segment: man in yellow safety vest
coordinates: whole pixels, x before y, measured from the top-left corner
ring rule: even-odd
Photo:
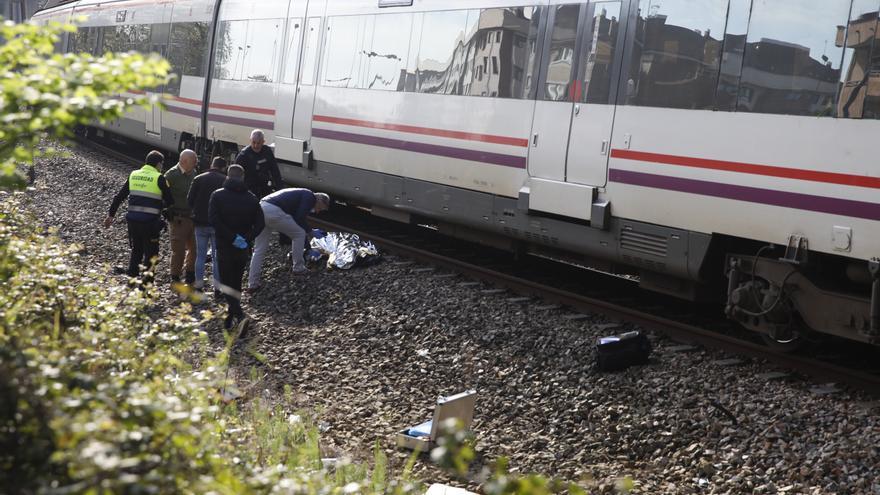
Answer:
[[[144,278],[145,283],[150,283],[159,252],[159,236],[165,225],[162,216],[163,209],[174,204],[170,188],[161,171],[165,157],[158,151],[151,151],[147,156],[143,167],[132,172],[127,180],[113,200],[107,217],[103,223],[104,227],[109,228],[118,209],[123,201],[128,197],[128,210],[126,216],[131,252],[127,274],[132,277],[138,277],[141,264],[147,268],[147,274]]]

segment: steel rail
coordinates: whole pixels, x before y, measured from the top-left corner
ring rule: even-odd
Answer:
[[[601,314],[613,318],[633,323],[641,327],[662,333],[674,339],[757,359],[765,359],[773,364],[820,380],[840,383],[874,395],[880,395],[880,375],[875,375],[796,355],[778,352],[762,345],[728,336],[689,324],[658,316],[642,311],[524,279],[394,241],[366,232],[318,219],[313,217],[309,222],[327,230],[351,232],[371,241],[380,247],[410,259],[458,272],[464,275],[506,288],[514,293],[531,296],[582,311]]]

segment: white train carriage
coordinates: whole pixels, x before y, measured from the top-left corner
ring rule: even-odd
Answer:
[[[880,286],[876,256],[880,255],[880,177],[869,138],[880,130],[880,45],[876,48],[879,0],[608,0],[584,2],[553,0],[267,0],[113,1],[83,0],[52,5],[36,17],[42,20],[88,14],[78,34],[66,42],[67,50],[143,49],[167,54],[180,78],[166,89],[166,108],[133,113],[110,127],[121,135],[175,149],[185,145],[229,154],[245,143],[252,127],[266,129],[289,182],[326,190],[386,217],[408,222],[427,218],[452,234],[521,249],[570,253],[584,262],[635,268],[644,287],[697,300],[726,297],[730,316],[778,341],[790,341],[808,329],[877,344],[880,331]]]

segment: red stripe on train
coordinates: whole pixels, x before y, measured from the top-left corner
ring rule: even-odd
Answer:
[[[865,176],[771,166],[719,160],[663,154],[617,149],[613,149],[611,154],[612,158],[658,163],[695,168],[725,171],[799,180],[880,189],[880,178]]]
[[[256,107],[250,107],[219,103],[212,103],[208,106],[212,108],[237,111],[251,113],[267,115],[275,115],[275,110]],[[176,96],[171,99],[178,101],[195,105],[202,105],[202,100],[179,97]]]
[[[523,147],[528,147],[528,139],[524,139],[509,137],[465,132],[398,124],[385,123],[335,117],[320,115],[315,115],[312,121],[368,128],[394,131],[415,134],[482,142]]]

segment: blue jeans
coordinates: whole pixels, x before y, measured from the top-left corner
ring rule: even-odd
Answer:
[[[212,270],[213,286],[217,290],[220,286],[219,272],[217,260],[217,251],[215,231],[213,227],[209,226],[195,226],[196,248],[195,281],[197,287],[202,288],[204,284],[205,265],[209,243],[210,243],[214,261],[213,262]]]

